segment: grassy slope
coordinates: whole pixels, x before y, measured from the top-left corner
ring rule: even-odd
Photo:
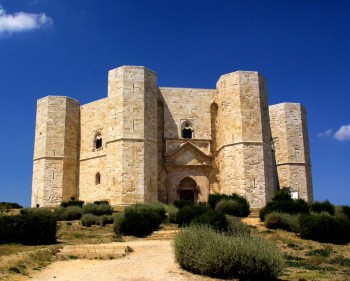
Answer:
[[[286,257],[287,268],[281,278],[281,280],[330,280],[343,281],[350,280],[350,245],[343,246],[328,244],[322,244],[317,242],[306,240],[302,240],[295,234],[280,230],[267,230],[258,221],[253,219],[248,222],[254,225],[253,234],[263,237],[271,241],[279,247]],[[54,254],[65,244],[87,244],[108,243],[121,241],[121,237],[115,237],[111,225],[104,227],[94,226],[90,228],[83,227],[76,221],[72,223],[68,222],[60,222],[58,229],[58,244],[47,246],[24,246],[16,244],[4,245],[0,245],[0,280],[19,281],[26,280],[33,270],[39,270],[57,259]],[[177,226],[170,224],[161,225],[161,229],[173,229]]]

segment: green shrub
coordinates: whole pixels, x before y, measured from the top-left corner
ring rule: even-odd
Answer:
[[[68,201],[61,202],[60,206],[65,208],[71,206],[75,206],[82,207],[84,203],[84,201],[76,200],[74,198]]]
[[[342,207],[342,211],[349,220],[350,218],[350,206],[344,205]]]
[[[335,207],[336,211],[336,215],[337,217],[341,217],[345,218],[350,219],[350,206],[342,205],[344,206],[337,206]]]
[[[56,229],[57,221],[56,217],[51,210],[42,210],[41,212],[31,213],[25,216],[25,222],[23,227],[25,235],[22,243],[30,245],[51,244],[56,242]]]
[[[251,231],[249,226],[241,221],[241,219],[237,217],[226,215],[227,225],[227,230],[230,235],[234,235],[249,236]]]
[[[75,206],[70,206],[66,208],[61,207],[56,209],[55,210],[54,212],[57,217],[57,220],[62,221],[80,220],[82,216],[83,210],[81,207]]]
[[[283,258],[274,246],[262,239],[256,237],[246,236],[229,236],[218,232],[205,225],[193,225],[187,228],[183,228],[177,235],[174,242],[175,257],[182,268],[198,274],[221,278],[238,278],[244,280],[263,280],[276,278],[282,271],[284,267]]]
[[[265,221],[265,216],[270,213],[273,212],[285,213],[294,215],[301,214],[308,214],[309,212],[309,204],[303,200],[301,199],[295,199],[297,200],[287,201],[289,200],[281,201],[274,201],[270,202],[264,207],[260,209],[259,214],[261,221]]]
[[[209,206],[210,206],[214,211],[218,202],[224,199],[229,199],[229,195],[225,194],[209,194],[208,201]]]
[[[268,214],[267,214],[265,218],[265,226],[270,229],[281,229],[289,231],[298,233],[300,230],[299,220],[299,216],[297,215],[292,215],[284,213],[273,212]]]
[[[176,216],[179,210],[178,208],[173,205],[169,205],[167,208],[167,212],[169,220],[169,222],[174,223],[176,222]]]
[[[18,216],[0,216],[0,244],[11,243],[21,243],[22,241],[22,227],[24,223],[24,219],[23,216],[16,215]]]
[[[218,213],[212,210],[211,210],[207,212],[206,212],[201,215],[194,218],[191,223],[194,224],[207,225],[216,230],[221,231],[227,231],[227,221],[225,215],[223,214]]]
[[[185,207],[186,206],[193,206],[194,204],[194,202],[190,200],[175,200],[174,202],[174,206],[179,209],[181,209]]]
[[[113,222],[113,216],[99,216],[97,222],[98,225],[102,226],[106,226],[108,224],[113,224],[114,220]]]
[[[302,215],[299,220],[300,224],[300,237],[304,239],[308,239],[318,241],[318,242],[340,244],[345,244],[350,242],[350,221],[347,219],[334,217],[330,216],[320,215]]]
[[[23,208],[22,206],[17,203],[9,202],[0,202],[0,210],[6,210],[15,209],[19,209]]]
[[[57,224],[56,216],[50,211],[41,209],[41,211],[29,212],[24,215],[10,216],[6,216],[0,217],[0,243],[20,243],[28,245],[32,245],[51,244],[56,242],[56,222]]]
[[[113,228],[114,232],[118,235],[121,235],[123,232],[123,225],[125,220],[125,216],[124,212],[120,212],[113,215]]]
[[[229,215],[239,217],[246,217],[248,214],[249,216],[249,208],[247,209],[245,204],[240,203],[242,202],[232,200],[224,199],[218,202],[215,209],[216,212],[226,215]]]
[[[99,223],[99,219],[101,218],[95,215],[91,214],[87,213],[89,214],[83,214],[82,219],[81,217],[81,222],[83,226],[87,227],[91,227],[91,225],[98,225]]]
[[[333,216],[334,214],[335,216],[335,209],[334,205],[327,200],[326,200],[322,202],[315,201],[317,202],[312,203],[310,207],[311,211],[318,213],[325,212],[326,212]]]
[[[151,203],[146,203],[142,204],[143,208],[148,208],[154,211],[158,214],[161,219],[160,223],[166,216],[166,212],[165,207],[162,203],[158,202],[149,202]]]
[[[274,197],[273,195],[272,201],[276,202],[287,201],[293,201],[290,190],[289,188],[283,188],[275,192]]]
[[[48,213],[52,213],[52,210],[49,208],[23,208],[20,210],[20,214],[23,215],[35,214]]]
[[[98,201],[94,201],[93,204],[100,205],[100,204],[104,204],[109,205],[109,201],[107,200],[100,200]]]
[[[149,208],[141,208],[129,207],[125,209],[124,214],[125,218],[122,224],[122,233],[128,235],[132,235],[138,237],[142,237],[147,235],[151,233],[158,228],[162,220],[157,212]]]
[[[111,215],[113,211],[113,208],[108,204],[100,204],[88,203],[83,206],[83,213],[86,214],[92,214],[96,216],[107,215]]]
[[[240,196],[236,194],[229,195],[223,194],[210,194],[209,196],[208,203],[209,205],[212,209],[222,213],[225,214],[243,217],[247,217],[250,213],[250,206],[247,200],[242,196]]]
[[[199,204],[201,205],[186,206],[179,210],[176,216],[176,223],[180,226],[182,226],[189,225],[193,219],[211,210],[211,208],[205,205],[203,205]]]

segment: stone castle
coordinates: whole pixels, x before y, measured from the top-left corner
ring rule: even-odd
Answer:
[[[37,105],[32,192],[32,206],[49,207],[56,206],[72,197],[89,202],[97,200],[107,200],[113,205],[121,205],[158,200],[169,204],[178,199],[186,199],[201,202],[207,201],[209,193],[235,193],[245,196],[253,207],[263,207],[272,197],[274,192],[282,187],[290,187],[294,196],[309,201],[313,199],[309,144],[305,109],[299,103],[284,103],[268,106],[266,81],[258,72],[239,71],[223,75],[219,78],[215,89],[174,88],[157,86],[157,73],[142,66],[122,66],[108,72],[108,97],[83,105],[71,98],[62,96],[48,96],[38,100]]]

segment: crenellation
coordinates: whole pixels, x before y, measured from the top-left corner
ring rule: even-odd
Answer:
[[[56,206],[73,196],[88,203],[97,200],[107,200],[113,205],[121,205],[159,200],[165,203],[171,203],[181,198],[205,203],[210,193],[236,193],[246,197],[253,207],[263,207],[272,197],[274,191],[281,187],[287,186],[298,192],[300,198],[312,201],[312,183],[306,112],[300,104],[283,103],[268,107],[266,80],[256,71],[238,71],[220,76],[215,89],[158,87],[156,73],[142,66],[123,66],[109,71],[108,76],[108,97],[80,106],[77,100],[60,96],[48,96],[37,101],[37,112],[34,153],[32,199],[32,206]]]

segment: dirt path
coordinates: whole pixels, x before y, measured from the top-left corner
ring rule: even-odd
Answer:
[[[135,251],[122,258],[111,260],[77,260],[59,261],[52,264],[43,270],[33,276],[27,280],[40,281],[72,281],[112,281],[116,280],[121,281],[161,281],[165,280],[178,281],[196,280],[201,281],[212,281],[216,279],[194,275],[183,270],[179,266],[175,261],[173,251],[171,245],[171,241],[161,241],[156,240],[152,241],[139,241],[123,242]]]

